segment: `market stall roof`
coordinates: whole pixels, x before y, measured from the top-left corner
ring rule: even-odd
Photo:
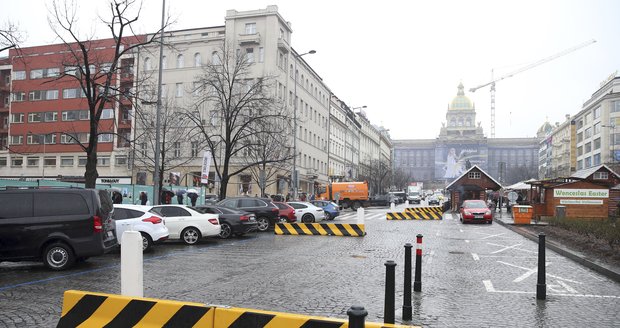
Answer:
[[[509,186],[504,187],[504,189],[519,190],[527,190],[531,188],[531,185],[527,183],[530,182],[536,181],[534,178],[527,180],[519,182]]]
[[[604,164],[585,169],[580,170],[575,172],[571,177],[582,179],[585,179],[589,177],[599,170],[599,169],[604,167],[606,169],[613,174],[618,178],[620,178],[620,176]]]
[[[479,171],[484,175],[494,184],[496,188],[491,188],[489,189],[497,190],[501,189],[502,185],[493,178],[493,177],[476,165],[474,165],[460,176],[452,181],[451,183],[447,185],[445,189],[449,189],[455,185],[462,180],[463,180],[463,178],[468,176],[469,172],[473,170],[475,170]]]

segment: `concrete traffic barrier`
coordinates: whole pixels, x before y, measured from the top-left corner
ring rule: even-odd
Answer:
[[[117,295],[69,290],[64,293],[61,318],[56,328],[75,327],[126,327],[139,326],[162,327],[213,327],[214,315],[214,308],[198,303],[171,301],[137,297],[130,297]]]
[[[386,220],[442,220],[443,215],[441,213],[429,212],[416,212],[407,211],[403,212],[386,212]]]
[[[349,320],[260,310],[217,306],[208,306],[204,304],[124,296],[118,295],[69,290],[64,293],[62,315],[57,327],[61,328],[70,327],[179,327],[214,328],[247,327],[294,328],[308,327],[323,328],[332,328],[359,327],[360,322],[369,328],[403,328],[412,326],[368,322],[364,324],[365,311],[363,307],[355,306],[348,311]]]
[[[442,214],[444,212],[442,207],[440,206],[426,206],[422,207],[409,207],[405,209],[405,211],[412,212],[417,212],[434,213],[438,213]]]
[[[336,236],[347,236],[362,237],[366,235],[365,230],[365,225],[363,224],[315,223],[277,223],[274,229],[274,233],[277,235],[316,235],[329,236],[327,235]]]
[[[142,237],[139,231],[129,231],[123,232],[121,239],[121,294],[127,296],[143,297],[143,262]]]

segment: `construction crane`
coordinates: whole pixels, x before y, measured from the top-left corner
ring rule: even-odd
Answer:
[[[490,85],[491,101],[491,138],[495,138],[495,84],[500,81],[543,64],[560,57],[592,44],[597,41],[593,39],[588,41],[553,55],[518,69],[514,71],[504,75],[497,78],[493,78],[493,69],[492,74],[491,81],[470,89],[469,92],[474,92],[479,89]]]

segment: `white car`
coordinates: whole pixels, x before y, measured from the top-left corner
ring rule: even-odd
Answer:
[[[151,207],[150,211],[163,217],[166,225],[170,233],[169,239],[180,239],[188,245],[196,244],[202,238],[219,236],[221,229],[218,215],[214,214],[203,214],[184,205],[160,205]]]
[[[115,219],[118,243],[121,244],[123,232],[129,230],[137,231],[141,233],[142,237],[142,246],[143,252],[150,250],[154,243],[162,242],[167,239],[169,235],[169,231],[161,217],[153,213],[149,212],[150,206],[133,205],[114,204],[113,219]]]
[[[288,204],[295,209],[295,215],[297,222],[308,223],[323,221],[325,217],[325,213],[323,209],[312,204],[308,202],[288,202]]]

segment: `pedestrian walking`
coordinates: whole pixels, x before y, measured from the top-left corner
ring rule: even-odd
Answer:
[[[122,204],[123,200],[123,197],[121,193],[117,191],[113,191],[112,198],[114,204]]]
[[[147,205],[148,200],[148,196],[146,192],[142,191],[139,198],[140,200],[140,204],[143,205]]]
[[[188,193],[188,198],[190,199],[191,203],[192,206],[196,206],[196,202],[198,197],[197,193]]]

